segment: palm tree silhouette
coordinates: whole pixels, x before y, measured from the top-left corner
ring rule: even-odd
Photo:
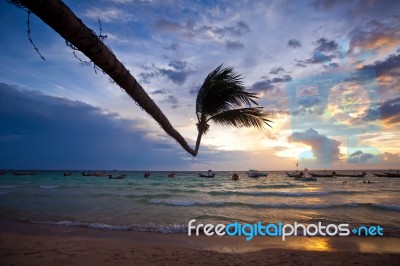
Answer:
[[[264,112],[263,107],[259,107],[255,99],[259,99],[256,94],[246,91],[242,81],[242,77],[238,74],[234,72],[232,67],[225,67],[221,65],[209,73],[199,91],[196,100],[196,113],[198,120],[197,126],[198,130],[198,135],[195,150],[195,155],[197,155],[201,140],[203,134],[207,133],[209,126],[208,122],[212,121],[217,124],[228,126],[241,127],[250,127],[263,128],[264,125],[269,125],[270,120],[267,119],[267,113]],[[251,108],[251,103],[257,106]]]
[[[198,119],[198,136],[194,151],[186,141],[171,124],[168,119],[136,80],[114,54],[93,31],[89,28],[60,0],[9,0],[9,2],[19,7],[25,8],[36,15],[63,37],[67,41],[88,57],[95,65],[101,69],[117,84],[162,127],[164,131],[177,141],[185,150],[193,156],[197,155],[202,135],[206,133],[209,127],[208,122],[211,120],[218,124],[240,127],[244,126],[248,127],[252,126],[260,128],[265,124],[269,125],[266,116],[261,107],[251,107],[251,103],[256,104],[254,99],[258,98],[253,94],[245,91],[240,76],[233,72],[233,69],[220,66],[209,74],[199,92],[196,103],[196,112]],[[248,108],[236,108],[247,104]]]

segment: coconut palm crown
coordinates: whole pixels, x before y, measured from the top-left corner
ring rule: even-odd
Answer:
[[[265,124],[270,127],[271,121],[266,118],[267,114],[263,109],[263,107],[259,107],[255,99],[258,99],[257,95],[246,90],[243,84],[242,77],[238,74],[234,72],[232,67],[225,67],[221,65],[209,73],[199,91],[196,100],[196,113],[198,120],[197,126],[199,134],[195,150],[197,154],[201,136],[207,132],[209,128],[208,122],[212,121],[217,124],[224,125],[230,125],[238,128],[243,127],[250,127],[263,128]],[[254,103],[255,107],[250,106]]]
[[[198,120],[197,125],[199,132],[206,133],[209,127],[207,123],[211,120],[217,124],[226,125],[231,125],[235,127],[250,127],[263,128],[264,124],[270,126],[270,120],[266,119],[267,114],[263,111],[263,107],[259,107],[255,99],[259,99],[256,94],[246,91],[240,75],[234,72],[232,67],[225,67],[221,64],[207,76],[197,95],[196,104],[196,113]],[[251,103],[257,106],[251,108]],[[244,104],[248,106],[243,108]]]

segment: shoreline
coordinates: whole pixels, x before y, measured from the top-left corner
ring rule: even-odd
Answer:
[[[14,221],[0,220],[0,255],[4,265],[65,265],[69,264],[108,265],[125,265],[134,263],[136,265],[154,264],[158,265],[221,264],[265,264],[265,260],[279,264],[288,265],[305,265],[318,263],[322,265],[346,265],[354,263],[365,265],[388,265],[393,264],[400,259],[400,238],[385,237],[379,238],[357,237],[348,237],[344,238],[336,237],[329,238],[313,237],[294,237],[284,241],[272,238],[257,238],[247,243],[243,237],[208,237],[204,236],[190,237],[185,234],[169,234],[146,232],[99,230],[86,228],[26,223]]]

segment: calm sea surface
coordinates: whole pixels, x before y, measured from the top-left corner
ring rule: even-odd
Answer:
[[[231,181],[232,172],[216,172],[215,178],[198,178],[198,172],[177,172],[176,178],[167,178],[168,172],[153,172],[149,178],[143,178],[144,172],[129,172],[125,179],[111,180],[106,177],[86,177],[75,171],[72,176],[64,177],[62,171],[39,171],[35,176],[16,176],[9,172],[0,176],[0,219],[7,219],[32,222],[107,229],[170,232],[186,232],[188,221],[195,218],[198,223],[222,223],[226,224],[237,221],[243,223],[253,223],[259,221],[271,223],[283,222],[292,223],[296,221],[304,223],[348,223],[352,226],[367,225],[382,225],[385,235],[400,237],[400,178],[375,177],[371,174],[378,171],[369,172],[365,178],[338,177],[334,178],[319,178],[317,182],[307,182],[297,181],[287,177],[284,172],[270,172],[268,176],[255,179],[247,177],[244,172],[240,172],[240,181]],[[363,182],[370,179],[371,184]]]

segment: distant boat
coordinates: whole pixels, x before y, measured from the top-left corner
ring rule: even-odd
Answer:
[[[291,172],[286,172],[286,174],[289,178],[290,177],[298,178],[304,175],[302,172],[295,172],[289,173]]]
[[[300,181],[317,181],[317,178],[315,177],[298,177],[300,178],[296,178],[293,180]]]
[[[235,171],[232,176],[232,180],[236,181],[239,180],[240,177],[239,176]]]
[[[213,178],[215,175],[215,174],[212,170],[208,170],[207,174],[199,173],[199,177]]]
[[[114,175],[109,176],[109,179],[122,179],[126,178],[127,174],[120,174],[122,175],[118,175],[114,176]]]
[[[252,169],[247,172],[248,177],[255,178],[262,177],[266,177],[269,175],[266,173],[260,172],[257,170]]]
[[[313,177],[332,177],[337,173],[333,172],[331,174],[325,173],[326,174],[318,173],[310,173],[312,172],[308,173]]]
[[[335,176],[338,177],[366,177],[364,176],[368,173],[364,172],[360,173],[362,174],[355,174],[357,173],[352,174],[342,173],[343,174],[336,173]]]
[[[171,177],[172,178],[176,176],[176,174],[177,173],[173,172],[169,174],[168,173],[168,177]]]
[[[34,171],[14,171],[13,174],[18,176],[27,175],[34,175],[37,173]]]
[[[82,174],[81,172],[82,176],[94,176],[98,177],[103,176],[106,174],[103,172],[82,172]]]
[[[152,174],[149,172],[145,172],[144,177],[146,177],[146,178],[150,176]]]
[[[66,176],[71,176],[72,175],[72,171],[65,171],[63,175]]]
[[[382,174],[374,174],[375,176],[380,177],[400,177],[400,174],[398,170],[397,169],[397,173],[394,173],[386,172]]]

